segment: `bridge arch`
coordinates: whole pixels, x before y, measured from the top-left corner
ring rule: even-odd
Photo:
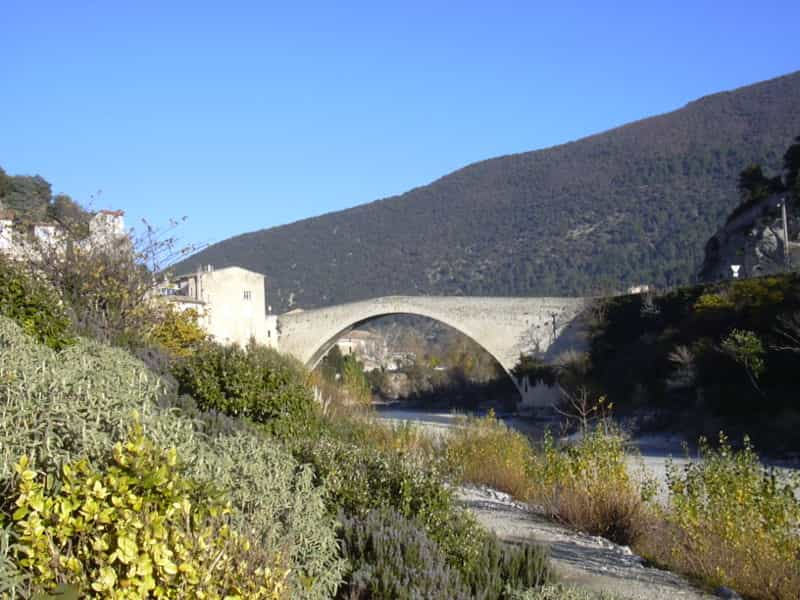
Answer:
[[[316,365],[341,335],[362,323],[378,317],[401,314],[422,316],[445,324],[470,338],[492,356],[509,375],[524,398],[528,387],[515,378],[511,372],[522,354],[546,351],[585,306],[585,300],[581,298],[502,298],[407,296],[390,296],[305,311],[295,311],[278,316],[279,349],[293,355],[310,368]]]
[[[349,332],[372,320],[389,316],[406,316],[425,317],[448,326],[476,343],[481,349],[492,357],[513,380],[513,374],[501,363],[499,358],[493,354],[471,335],[459,327],[442,319],[418,312],[387,312],[373,315],[359,320],[350,324],[339,331],[326,341],[315,351],[306,365],[311,370],[317,367],[326,354],[331,350],[338,340]]]

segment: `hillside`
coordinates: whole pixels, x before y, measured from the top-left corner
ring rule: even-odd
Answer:
[[[704,244],[738,202],[736,183],[739,172],[754,161],[777,170],[784,150],[800,130],[800,71],[787,76],[695,100],[679,110],[553,148],[491,159],[472,164],[425,186],[391,198],[282,226],[240,235],[211,246],[177,266],[181,271],[207,262],[217,266],[238,265],[269,275],[271,304],[281,311],[291,306],[311,307],[394,293],[489,295],[577,295],[620,289],[640,282],[666,286],[691,282],[702,261]]]

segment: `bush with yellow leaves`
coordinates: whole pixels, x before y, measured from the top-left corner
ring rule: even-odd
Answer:
[[[746,438],[742,449],[734,450],[724,433],[720,433],[718,446],[714,449],[705,438],[700,441],[700,460],[691,462],[682,468],[673,465],[668,470],[669,503],[664,516],[668,526],[661,529],[663,535],[648,545],[648,554],[673,568],[691,573],[714,585],[726,585],[749,597],[763,599],[795,599],[800,597],[800,500],[795,493],[800,487],[800,477],[796,473],[775,471],[764,466]]]
[[[161,317],[145,336],[147,341],[165,350],[173,357],[187,357],[200,347],[202,343],[208,339],[208,335],[200,324],[201,314],[196,310],[192,308],[184,310],[179,310],[173,306],[168,304],[162,307]]]
[[[25,455],[16,463],[15,496],[11,508],[2,520],[9,522],[17,543],[13,552],[21,570],[30,574],[34,590],[47,593],[65,584],[83,597],[123,599],[151,598],[258,599],[288,598],[286,581],[290,571],[284,567],[280,553],[258,548],[230,526],[231,507],[219,494],[184,476],[175,450],[160,450],[136,428],[127,441],[115,444],[108,468],[98,471],[85,458],[62,465],[59,478],[48,477],[31,469]]]
[[[646,510],[645,502],[654,492],[653,483],[648,479],[641,483],[631,475],[626,460],[627,443],[624,434],[609,420],[601,419],[594,423],[583,420],[575,441],[567,444],[557,444],[549,432],[545,435],[542,452],[538,453],[530,471],[532,483],[531,499],[542,505],[555,519],[594,535],[599,535],[621,544],[632,544],[642,535]]]

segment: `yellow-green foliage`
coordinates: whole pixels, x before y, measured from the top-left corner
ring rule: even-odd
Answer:
[[[670,503],[666,512],[666,520],[674,526],[668,543],[663,546],[670,554],[656,555],[659,559],[700,576],[716,585],[727,585],[752,598],[800,598],[800,501],[795,495],[800,479],[784,474],[783,479],[763,466],[747,440],[742,451],[733,451],[725,435],[720,433],[719,448],[713,449],[701,439],[701,461],[689,463],[683,470],[673,467],[668,472]]]
[[[770,277],[761,277],[735,280],[710,289],[701,295],[694,304],[694,310],[699,311],[712,311],[762,309],[780,305],[791,291],[791,282],[788,278]]]
[[[701,295],[695,303],[693,307],[695,311],[715,311],[730,310],[734,308],[735,304],[729,299],[727,297],[717,293],[706,293]]]
[[[570,525],[595,535],[600,535],[621,543],[631,544],[640,534],[640,527],[644,504],[639,483],[632,478],[626,463],[626,446],[624,436],[604,421],[593,426],[587,425],[581,430],[579,439],[574,443],[560,448],[548,433],[545,437],[542,453],[538,455],[530,474],[534,484],[532,498],[540,503],[556,518]]]
[[[483,418],[467,417],[459,420],[458,426],[446,440],[446,459],[453,471],[458,474],[463,481],[478,484],[487,485],[506,492],[520,499],[526,499],[530,493],[531,484],[528,471],[534,459],[533,450],[527,438],[522,434],[510,428],[496,418],[492,410]]]
[[[86,457],[94,465],[105,465],[110,447],[125,439],[135,414],[146,435],[160,448],[174,447],[185,460],[186,475],[197,481],[211,481],[226,491],[235,511],[229,517],[236,529],[266,551],[279,550],[291,572],[286,583],[293,598],[318,599],[330,597],[340,581],[345,566],[339,556],[333,520],[324,508],[325,486],[315,485],[310,469],[302,468],[275,440],[233,418],[202,414],[191,403],[174,397],[151,371],[125,351],[85,340],[56,353],[27,336],[10,320],[0,317],[0,485],[14,475],[14,464],[23,453],[29,457],[31,469],[54,477],[60,474],[60,466]],[[9,550],[0,531],[0,589],[16,577],[7,560]]]
[[[182,474],[176,450],[161,451],[138,431],[128,440],[114,445],[111,463],[104,471],[93,468],[86,459],[64,464],[57,479],[32,471],[24,455],[16,465],[17,496],[12,517],[18,541],[15,553],[21,568],[31,571],[36,588],[51,590],[58,584],[70,584],[86,597],[124,599],[153,598],[274,599],[288,597],[286,587],[287,569],[283,568],[279,554],[257,556],[248,540],[229,527],[230,505]]]
[[[791,289],[789,280],[785,278],[773,277],[755,278],[742,279],[731,282],[729,292],[731,301],[738,306],[757,308],[780,304],[784,299],[787,293]]]
[[[168,304],[163,310],[161,318],[152,328],[147,337],[149,341],[163,348],[173,356],[180,357],[188,356],[194,351],[209,337],[199,324],[200,315],[195,309],[179,310]]]
[[[58,350],[75,342],[74,338],[71,334],[72,325],[53,288],[24,272],[21,265],[8,260],[0,252],[0,314],[14,320],[29,335],[50,347]]]

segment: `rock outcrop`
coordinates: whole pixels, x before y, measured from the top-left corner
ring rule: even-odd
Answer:
[[[787,242],[784,238],[784,232],[780,206],[784,194],[775,194],[753,205],[731,219],[711,237],[706,245],[704,261],[698,276],[701,281],[709,282],[732,278],[732,265],[740,265],[738,277],[751,277],[800,268],[800,203],[790,199],[787,203],[788,250],[789,260],[785,257]]]

